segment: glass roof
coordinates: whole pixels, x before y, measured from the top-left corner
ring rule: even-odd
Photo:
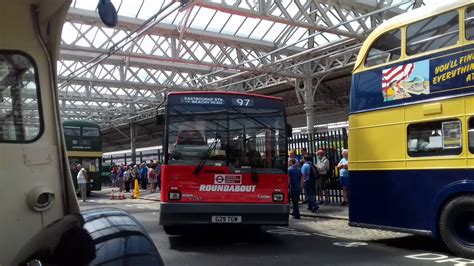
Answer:
[[[379,21],[372,21],[376,16],[359,17],[382,8],[374,2],[390,2],[392,6],[408,0],[378,1],[354,0],[321,1],[307,0],[284,0],[274,1],[252,0],[199,0],[193,2],[187,7],[174,11],[162,19],[158,27],[154,28],[130,42],[107,61],[93,67],[78,77],[77,84],[70,84],[63,93],[68,96],[66,103],[76,106],[94,105],[94,99],[102,105],[104,100],[113,99],[112,107],[122,106],[121,101],[128,97],[151,98],[153,90],[173,88],[178,89],[197,89],[226,77],[231,77],[226,82],[234,84],[244,80],[263,76],[261,84],[265,84],[265,77],[270,75],[257,71],[265,65],[287,58],[284,65],[285,69],[276,73],[274,77],[299,78],[304,74],[296,67],[314,59],[314,54],[306,53],[310,47],[326,46],[330,49],[350,39],[360,41]],[[113,46],[130,34],[132,30],[170,4],[174,7],[179,7],[179,0],[112,0],[120,16],[131,18],[130,23],[114,28],[107,28],[97,23],[90,23],[92,14],[86,13],[83,20],[80,16],[69,18],[64,25],[62,37],[62,59],[58,64],[58,76],[64,80],[81,68],[85,68],[89,60]],[[70,7],[80,10],[96,11],[97,0],[73,0]],[[415,1],[399,6],[399,12],[409,9]],[[88,94],[92,100],[79,101],[75,100]],[[127,104],[134,104],[137,110],[141,107],[138,100]],[[435,3],[436,0],[424,0],[425,5]],[[290,44],[296,44],[290,49],[279,49]],[[245,73],[239,78],[235,78],[239,73]],[[299,52],[299,57],[290,56]],[[126,69],[119,68],[126,63]],[[278,48],[278,52],[270,53]],[[84,111],[80,107],[77,112]]]
[[[196,5],[189,8],[191,13],[187,21],[185,19],[186,12],[178,10],[163,19],[162,23],[177,26],[186,22],[187,28],[262,41],[283,44],[292,43],[308,36],[308,28],[279,22],[261,18],[258,14],[260,1],[232,1],[225,0],[225,4],[235,9],[248,10],[252,14],[257,13],[254,17],[240,15],[230,11],[224,12],[218,10]],[[315,20],[314,25],[327,28],[339,24],[343,21],[357,18],[360,14],[350,10],[338,9],[326,4],[320,4],[320,8],[303,14],[302,9],[309,10],[312,0],[302,0],[298,6],[297,1],[287,0],[271,1],[266,10],[268,16],[281,19],[306,22],[309,26],[308,20],[304,16],[312,16]],[[168,0],[112,0],[120,16],[135,18],[143,20],[148,19],[172,1]],[[337,27],[341,31],[351,32],[349,31],[359,32],[365,28],[371,28],[371,18],[364,22],[356,21]],[[323,45],[345,36],[327,32],[322,32],[314,38],[314,46]],[[73,0],[71,7],[89,10],[96,10],[95,5],[91,5],[91,0]],[[294,46],[308,49],[308,41],[302,41]],[[223,0],[207,0],[208,4],[220,5]],[[394,0],[392,4],[400,3],[406,0]],[[408,3],[402,7],[406,8],[413,3]],[[426,4],[436,0],[425,0]],[[77,45],[87,45],[84,43],[77,43]],[[114,36],[117,40],[120,36]]]
[[[187,22],[187,27],[193,29],[262,41],[264,41],[283,44],[296,41],[308,35],[308,29],[275,21],[254,17],[250,17],[217,10],[200,6],[193,6]],[[144,20],[149,18],[171,1],[143,0],[139,1],[135,0],[112,0],[117,9],[119,15]],[[280,1],[287,14],[296,20],[300,20],[302,15],[298,7],[294,1],[288,0]],[[161,23],[177,26],[185,22],[185,12],[177,10],[165,18]],[[226,4],[231,5],[235,8],[239,8],[251,11],[258,10],[258,1],[253,1],[253,6],[249,5],[248,1],[226,1]],[[321,45],[340,38],[340,36],[335,34],[325,32],[315,39],[315,45]],[[95,10],[96,6],[92,5],[90,0],[74,0],[70,6],[73,7],[88,10]],[[268,15],[284,19],[286,14],[282,14],[281,9],[276,7],[276,2],[272,2],[268,10],[271,12]],[[340,20],[336,11],[326,7],[328,10],[328,16],[333,24],[339,24]],[[296,44],[297,47],[308,47],[307,41]],[[320,20],[318,24],[324,27],[328,27],[327,23]],[[303,7],[307,7],[312,0],[308,0],[303,2]],[[221,4],[219,0],[212,0],[209,3]],[[315,18],[320,17],[320,11],[316,10]],[[284,39],[280,39],[285,32],[287,35]]]

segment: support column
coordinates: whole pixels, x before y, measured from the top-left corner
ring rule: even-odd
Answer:
[[[314,86],[312,76],[314,72],[314,63],[310,62],[304,66],[305,77],[304,83],[304,101],[305,105],[304,109],[306,113],[306,118],[308,133],[308,153],[314,157],[315,153],[314,130],[315,121],[314,104],[315,92],[318,86]],[[314,12],[317,8],[313,1],[310,5],[310,16],[312,21],[316,21],[316,12]],[[308,49],[314,48],[314,37],[308,38]],[[309,29],[307,34],[311,35],[315,33],[314,29]]]
[[[131,159],[133,164],[136,164],[136,148],[135,144],[136,136],[136,127],[134,123],[130,123],[130,132],[131,150]]]
[[[306,123],[308,131],[308,133],[314,133],[315,116],[314,111],[314,106],[313,89],[311,85],[311,80],[307,78],[304,82],[304,109],[306,113]]]
[[[304,84],[304,109],[306,113],[306,121],[308,133],[308,153],[312,155],[316,154],[315,153],[314,148],[314,130],[315,120],[314,96],[313,92],[316,88],[312,88],[312,79],[305,79]]]

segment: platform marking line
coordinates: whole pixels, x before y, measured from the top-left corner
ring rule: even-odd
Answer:
[[[367,246],[368,244],[369,243],[361,242],[336,242],[332,244],[334,245],[348,248],[350,247],[354,247]]]
[[[325,234],[319,233],[311,233],[314,235],[324,237],[335,239],[337,238],[337,237]]]

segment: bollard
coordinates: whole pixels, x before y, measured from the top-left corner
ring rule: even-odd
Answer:
[[[135,179],[134,187],[133,198],[136,199],[140,197],[140,190],[138,180],[139,179]]]

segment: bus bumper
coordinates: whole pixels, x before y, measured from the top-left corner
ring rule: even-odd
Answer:
[[[290,208],[288,204],[218,204],[196,203],[175,203],[161,202],[160,208],[159,224],[164,225],[204,224],[212,224],[212,216],[241,216],[241,224],[268,225],[288,225],[289,221],[289,214]]]

